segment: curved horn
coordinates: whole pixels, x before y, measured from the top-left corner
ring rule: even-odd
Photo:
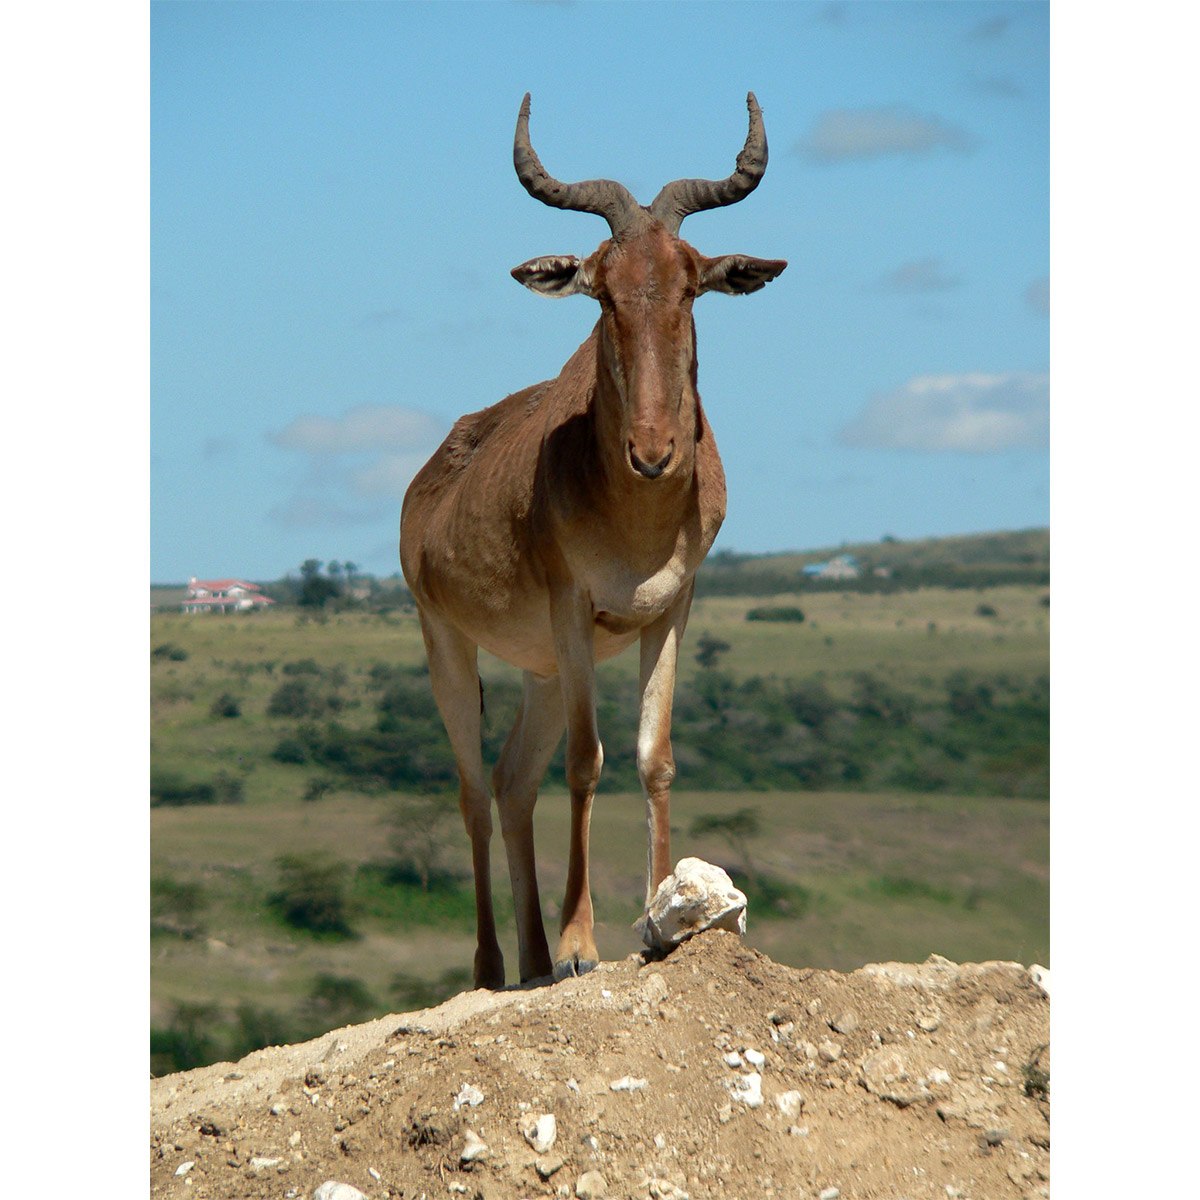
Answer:
[[[610,180],[592,180],[569,184],[563,183],[547,174],[531,144],[528,129],[530,106],[530,94],[526,93],[522,102],[515,132],[513,157],[516,172],[525,189],[535,198],[550,206],[571,210],[588,212],[604,216],[615,238],[646,216],[644,211],[624,185]]]
[[[735,172],[724,180],[681,179],[667,184],[650,205],[649,210],[671,232],[677,234],[682,220],[691,213],[736,203],[755,189],[765,172],[768,156],[767,142],[760,108],[753,92],[748,92],[747,99],[749,118],[748,134],[743,148],[737,157]]]

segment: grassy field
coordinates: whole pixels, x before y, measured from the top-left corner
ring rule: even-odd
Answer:
[[[228,1032],[237,1005],[250,1006],[240,1036],[261,1041],[426,1002],[461,987],[474,949],[467,848],[450,787],[441,791],[448,812],[438,846],[452,880],[431,894],[386,874],[395,857],[392,821],[406,802],[399,792],[271,757],[297,720],[269,712],[282,684],[317,673],[339,702],[335,720],[349,729],[371,730],[377,722],[380,670],[423,664],[420,632],[411,613],[310,615],[282,608],[248,617],[188,617],[164,611],[151,617],[152,762],[155,774],[222,780],[231,790],[224,803],[155,807],[152,812],[152,1011],[156,1029],[176,1034],[176,1057],[157,1060],[168,1066],[251,1048]],[[1017,790],[1005,796],[859,790],[713,791],[683,758],[672,814],[675,858],[694,853],[768,882],[775,891],[752,895],[748,940],[782,962],[848,969],[878,959],[921,960],[933,951],[958,960],[1001,958],[1048,963],[1048,805]],[[719,668],[734,681],[820,681],[834,697],[852,697],[864,671],[911,696],[937,698],[949,673],[965,671],[1019,688],[1048,674],[1049,615],[1043,586],[1011,585],[986,590],[928,589],[881,594],[828,592],[772,597],[770,604],[801,606],[803,623],[747,621],[754,598],[713,596],[695,604],[681,665],[680,694],[712,684],[694,657],[703,635],[728,643]],[[641,798],[621,788],[616,762],[633,755],[629,729],[602,729],[611,770],[595,806],[592,844],[600,953],[615,958],[638,949],[630,924],[641,910],[646,823]],[[351,936],[316,934],[290,925],[271,898],[281,888],[280,856],[324,854],[342,873]],[[568,806],[561,789],[548,788],[538,808],[539,869],[548,928],[555,928],[565,871]],[[696,818],[751,808],[759,826],[741,850],[717,834],[693,836]],[[496,836],[494,878],[510,971],[515,971],[516,952],[502,843]],[[607,679],[626,682],[636,673],[636,651],[601,669]],[[491,686],[511,684],[515,673],[485,655],[480,669]]]

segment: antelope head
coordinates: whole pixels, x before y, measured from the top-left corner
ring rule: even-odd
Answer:
[[[723,180],[680,179],[666,185],[648,207],[640,206],[624,185],[608,179],[565,184],[548,175],[531,145],[529,134],[530,95],[524,97],[516,128],[513,165],[528,193],[550,206],[604,216],[612,235],[583,261],[572,255],[543,256],[512,269],[513,277],[535,292],[555,298],[582,293],[597,300],[602,311],[598,329],[598,366],[600,393],[617,399],[611,406],[598,406],[597,416],[633,477],[648,481],[691,472],[698,425],[695,337],[692,306],[696,297],[711,290],[737,296],[759,290],[784,270],[786,261],[758,259],[739,254],[707,258],[678,236],[682,220],[691,213],[736,203],[755,189],[767,167],[767,145],[760,108],[752,92],[748,94],[749,132],[733,174]]]

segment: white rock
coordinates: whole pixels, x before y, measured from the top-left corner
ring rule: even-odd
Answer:
[[[723,1055],[723,1061],[731,1068],[737,1068],[743,1065],[741,1055],[735,1051],[731,1051]]]
[[[195,1165],[194,1161],[190,1160],[182,1163],[175,1170],[174,1174],[181,1177],[186,1175]]]
[[[720,868],[697,858],[683,858],[676,866],[675,871],[660,883],[644,915],[635,925],[647,946],[653,949],[666,950],[708,928],[721,928],[744,935],[746,924],[746,896],[735,887],[727,873]]]
[[[283,1160],[277,1157],[270,1158],[266,1157],[251,1157],[249,1166],[255,1170],[269,1169],[278,1166]]]
[[[454,1110],[456,1111],[465,1106],[475,1107],[482,1103],[484,1095],[480,1089],[468,1083],[463,1083],[454,1101]]]
[[[629,1076],[626,1076],[611,1083],[610,1088],[613,1092],[624,1091],[632,1092],[646,1088],[648,1080],[644,1079],[640,1079]]]
[[[761,1069],[765,1063],[765,1057],[761,1052],[756,1049],[745,1049],[744,1054],[746,1061],[756,1068]]]
[[[599,1200],[607,1195],[607,1183],[603,1175],[599,1171],[592,1170],[583,1173],[576,1182],[575,1195],[581,1200]]]
[[[793,1121],[798,1118],[805,1103],[805,1097],[797,1090],[789,1090],[776,1096],[776,1104],[786,1118]]]
[[[536,1153],[543,1154],[554,1145],[556,1138],[556,1118],[551,1114],[543,1114],[523,1122],[521,1130],[523,1136]]]
[[[840,1195],[840,1190],[836,1187],[830,1187],[821,1191],[819,1195],[819,1200],[837,1200]]]
[[[735,1099],[740,1101],[750,1108],[756,1108],[762,1105],[763,1101],[762,1088],[762,1078],[756,1071],[745,1075],[739,1076],[726,1084]]]
[[[944,1085],[951,1083],[951,1076],[949,1072],[941,1068],[933,1068],[928,1073],[927,1079],[930,1084],[935,1085]]]
[[[488,1155],[488,1147],[474,1130],[467,1128],[464,1132],[464,1141],[463,1148],[460,1154],[460,1160],[465,1163],[480,1160]]]
[[[366,1200],[365,1195],[351,1184],[329,1180],[320,1185],[313,1193],[312,1200]]]
[[[1038,964],[1034,964],[1029,969],[1029,974],[1037,986],[1048,996],[1050,995],[1050,970]]]

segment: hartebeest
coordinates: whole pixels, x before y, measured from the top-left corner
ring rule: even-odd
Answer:
[[[597,965],[588,865],[589,818],[603,757],[596,721],[594,666],[640,639],[640,715],[636,758],[649,812],[647,901],[670,870],[669,795],[675,773],[669,729],[677,658],[693,595],[694,576],[721,526],[727,501],[722,464],[697,391],[693,301],[707,290],[740,295],[758,290],[784,270],[786,262],[733,255],[707,259],[677,235],[689,213],[739,202],[759,184],[768,159],[760,106],[748,96],[749,131],[732,176],[720,181],[685,179],[667,184],[648,208],[639,205],[624,185],[607,179],[565,184],[548,175],[529,141],[529,95],[520,108],[514,144],[516,174],[531,196],[551,206],[602,215],[612,233],[586,260],[563,254],[532,259],[511,270],[518,282],[546,296],[587,295],[600,302],[601,319],[557,376],[459,420],[407,491],[402,512],[399,555],[419,612],[433,691],[457,761],[462,813],[472,844],[477,916],[476,986],[502,987],[505,971],[493,919],[489,858],[492,817],[480,746],[481,694],[476,651],[480,646],[524,671],[523,702],[492,775],[515,901],[521,979],[582,973]],[[566,772],[572,808],[568,872],[558,946],[552,963],[542,921],[535,865],[532,817],[541,779],[566,724]]]

